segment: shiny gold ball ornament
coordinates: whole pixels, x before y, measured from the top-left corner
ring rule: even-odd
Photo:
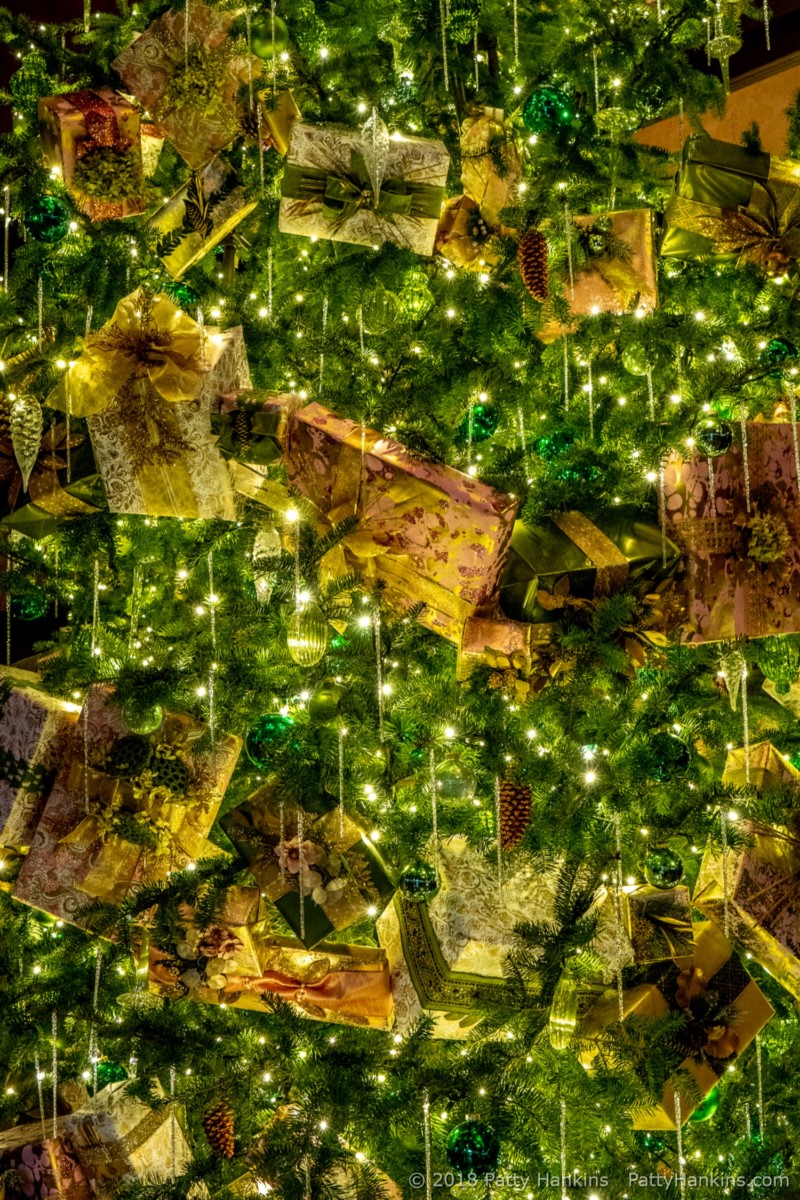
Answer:
[[[297,608],[290,619],[287,634],[287,646],[291,657],[299,666],[310,667],[316,665],[323,657],[328,647],[328,623],[319,605],[312,601]]]

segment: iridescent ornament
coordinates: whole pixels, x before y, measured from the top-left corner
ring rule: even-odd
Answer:
[[[328,623],[317,602],[310,602],[297,608],[290,618],[287,633],[287,646],[291,657],[299,666],[310,667],[316,665],[324,656],[328,647]]]
[[[768,375],[773,378],[781,378],[783,374],[783,368],[784,364],[796,361],[798,357],[798,350],[794,343],[780,335],[770,340],[759,356],[759,361],[761,365],[771,368]]]
[[[267,11],[259,11],[252,15],[250,25],[250,48],[252,53],[263,60],[269,60],[276,54],[280,54],[288,48],[289,42],[288,26],[283,19]]]
[[[493,1171],[498,1162],[500,1151],[500,1143],[492,1127],[476,1119],[468,1119],[452,1130],[447,1139],[446,1146],[447,1159],[453,1169],[466,1174],[472,1173],[480,1175]]]
[[[41,618],[47,613],[51,598],[43,591],[34,591],[12,599],[12,614],[18,619],[25,621],[33,621]]]
[[[569,127],[577,115],[572,101],[561,89],[551,86],[545,85],[535,89],[524,105],[522,113],[522,122],[527,130],[538,135],[557,133]]]
[[[422,903],[430,900],[436,896],[440,889],[440,883],[435,865],[419,858],[406,868],[402,873],[399,883],[400,889],[405,899],[413,903]]]
[[[186,312],[196,310],[201,300],[200,294],[185,281],[171,281],[163,287],[167,295]]]
[[[312,693],[308,703],[308,711],[310,720],[314,723],[320,725],[328,724],[336,719],[340,714],[340,703],[345,690],[333,680],[327,680]]]
[[[653,757],[652,776],[657,782],[665,783],[685,773],[691,761],[691,753],[689,747],[684,741],[671,731],[659,731],[654,734],[650,740],[650,747]]]
[[[665,1140],[657,1134],[649,1131],[634,1131],[634,1138],[640,1148],[652,1154],[660,1154],[665,1150],[666,1146]]]
[[[437,796],[442,800],[453,801],[471,801],[475,796],[477,788],[477,779],[473,769],[456,759],[445,759],[437,764],[435,772]]]
[[[689,1121],[695,1123],[701,1122],[709,1119],[714,1116],[718,1109],[721,1099],[719,1087],[715,1085],[704,1099],[689,1117]]]
[[[98,1062],[96,1067],[97,1083],[99,1088],[103,1088],[109,1084],[126,1080],[129,1074],[123,1065],[108,1061]]]
[[[269,766],[271,752],[288,738],[294,725],[293,717],[279,713],[268,713],[263,715],[247,733],[245,739],[245,752],[251,763],[260,770],[265,770]]]
[[[543,459],[548,462],[567,452],[574,442],[576,436],[574,430],[567,428],[556,430],[551,434],[539,436],[533,443],[533,449]]]
[[[656,847],[649,852],[645,861],[645,877],[652,886],[664,890],[669,889],[677,885],[683,877],[684,871],[683,861],[677,853],[668,847]]]
[[[37,461],[41,448],[43,429],[43,415],[41,405],[35,397],[25,394],[13,401],[10,408],[9,418],[11,441],[16,461],[22,476],[23,490],[27,492],[30,475]]]
[[[551,1046],[559,1051],[568,1049],[576,1030],[577,1022],[579,991],[577,980],[570,971],[565,971],[556,985],[551,1005],[548,1026],[548,1034]]]
[[[46,244],[54,244],[64,238],[69,230],[70,218],[69,211],[62,201],[55,196],[45,195],[36,200],[26,211],[24,215],[25,226],[29,234],[36,240]]]
[[[160,704],[147,702],[134,697],[125,701],[122,707],[122,717],[131,732],[140,735],[148,735],[156,731],[163,723],[164,711]]]
[[[695,443],[700,452],[708,457],[715,457],[726,453],[731,447],[733,443],[733,428],[729,423],[717,417],[710,416],[699,421],[694,428],[693,435]]]
[[[486,440],[494,434],[499,424],[499,413],[495,406],[487,402],[477,402],[472,407],[471,412],[466,415],[458,427],[458,436],[465,441],[470,441],[470,417],[471,415],[471,442],[481,442]]]

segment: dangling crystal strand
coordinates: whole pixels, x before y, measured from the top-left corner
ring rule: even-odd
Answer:
[[[479,89],[479,70],[478,47],[478,29],[476,24],[474,32],[473,43],[474,65],[474,84],[476,91]]]
[[[765,1134],[764,1115],[764,1100],[763,1087],[762,1064],[762,1048],[760,1036],[756,1036],[756,1057],[758,1098],[757,1103],[759,1122],[759,1133],[763,1143]]]
[[[572,220],[568,201],[565,197],[564,211],[566,244],[567,249],[568,272],[570,291],[570,297],[574,299],[574,271],[572,247]]]
[[[565,413],[569,413],[570,399],[570,382],[568,337],[564,336],[562,340],[563,348],[563,371],[564,393],[564,407]]]
[[[185,0],[184,11],[184,60],[185,70],[188,75],[189,55],[189,41],[190,19],[190,0]]]
[[[594,408],[592,363],[590,358],[587,364],[587,384],[588,406],[590,440],[594,440]]]
[[[708,483],[709,501],[712,515],[712,519],[717,520],[715,485],[715,477],[713,460],[710,456],[707,461],[708,469]]]
[[[34,1052],[34,1060],[38,1097],[42,1136],[43,1143],[47,1139],[45,1114],[42,1083],[44,1078],[44,1074],[41,1070],[38,1052]]]
[[[95,951],[96,957],[92,1009],[92,1020],[89,1037],[89,1056],[92,1074],[93,1088],[93,1110],[97,1111],[98,1075],[99,1052],[95,1024],[95,1019],[97,1008],[102,967],[102,947],[98,944]]]
[[[10,594],[5,594],[6,616],[5,628],[6,634],[5,660],[7,666],[11,666],[11,636],[12,614],[12,599]]]
[[[467,457],[468,465],[472,466],[472,455],[474,431],[474,403],[471,402],[469,407],[468,414],[467,439]]]
[[[646,376],[648,395],[648,414],[651,421],[655,421],[655,400],[654,393],[652,369],[648,365]]]
[[[752,1125],[750,1105],[748,1102],[745,1107],[746,1127],[747,1136],[750,1137],[752,1136]]]
[[[345,796],[345,763],[344,742],[347,732],[346,728],[340,724],[338,735],[338,764],[339,828],[340,838],[344,838]]]
[[[600,106],[599,77],[598,50],[597,46],[593,45],[592,49],[593,71],[594,94],[595,104],[595,112],[599,112]]]
[[[305,900],[303,888],[303,869],[304,863],[303,840],[304,834],[303,811],[301,805],[297,804],[297,811],[298,864],[299,909],[300,921],[300,938],[302,942],[305,937]]]
[[[4,273],[3,278],[4,290],[7,294],[9,288],[10,252],[10,227],[11,223],[10,202],[10,187],[6,186],[4,189],[4,207],[5,211],[4,228]]]
[[[446,38],[446,19],[445,0],[440,0],[439,5],[440,11],[441,33],[443,71],[445,92],[449,91],[449,73]]]
[[[271,24],[271,41],[272,83],[273,105],[275,101],[277,93],[277,64],[276,41],[276,0],[271,0],[270,8]]]
[[[263,200],[265,193],[265,165],[264,140],[261,134],[263,122],[263,108],[260,98],[256,103],[256,122],[259,164],[260,195]],[[271,248],[268,253],[271,257]]]
[[[217,647],[216,628],[216,601],[212,599],[209,604],[210,614],[210,626],[212,646],[212,650],[215,656]],[[215,593],[214,582],[213,559],[213,550],[208,552],[207,560],[209,585],[209,596],[214,597]]]
[[[209,667],[208,684],[208,695],[209,699],[208,712],[208,717],[209,731],[212,750],[216,747],[215,703],[215,677],[216,663],[212,662]]]
[[[720,811],[720,820],[722,847],[723,904],[724,917],[723,922],[723,931],[726,938],[730,937],[729,885],[729,853],[728,830],[728,816],[723,807]]]
[[[84,796],[84,807],[86,814],[90,813],[91,805],[89,793],[89,711],[92,692],[90,687],[85,698],[83,712],[82,730],[83,736]]]
[[[438,874],[439,864],[438,827],[438,809],[435,752],[432,747],[429,756],[429,784],[431,796],[432,837],[433,847],[433,860]]]
[[[363,308],[360,304],[357,309],[357,321],[359,337],[360,352],[363,358],[365,351]]]
[[[282,793],[279,802],[279,832],[280,846],[282,851],[284,847],[286,838],[285,811],[285,806]],[[282,853],[279,862],[280,877],[282,881],[286,879],[286,872],[284,864],[284,855]]]
[[[93,595],[92,618],[91,641],[91,652],[94,657],[97,653],[98,649],[99,631],[99,561],[96,557],[94,561],[93,582]]]
[[[666,570],[667,562],[667,511],[665,481],[665,466],[663,460],[659,468],[659,519],[661,531],[662,557],[662,567]]]
[[[685,1178],[682,1129],[682,1116],[680,1094],[676,1088],[674,1096],[675,1121],[677,1133],[678,1173],[680,1192],[682,1199],[685,1195]]]
[[[771,51],[770,20],[770,15],[769,0],[763,0],[763,9],[765,30],[766,46],[767,51]]]
[[[749,461],[749,449],[745,405],[739,405],[739,412],[742,441],[742,455],[747,513],[751,513],[751,485]],[[798,456],[797,433],[794,417],[792,415],[794,450],[796,470],[798,479],[800,479],[800,460]],[[793,391],[790,402],[792,414],[795,410],[796,400]]]
[[[662,0],[656,0],[656,5],[657,19],[660,24],[663,18],[662,4]]]
[[[513,28],[514,50],[514,63],[515,71],[519,69],[519,23],[518,0],[513,0]]]
[[[792,429],[793,448],[796,474],[795,479],[796,490],[800,493],[800,450],[798,446],[797,413],[797,409],[796,394],[792,388],[790,399],[790,414]],[[748,513],[749,511],[749,489],[748,487]]]
[[[525,427],[523,407],[520,402],[517,407],[517,415],[523,466],[527,476],[528,470],[528,462]]]
[[[704,18],[704,23],[706,24],[707,34],[706,45],[707,61],[707,65],[710,66],[712,57],[711,46],[712,35],[710,18]]]
[[[747,683],[748,672],[746,663],[743,659],[741,673],[741,689],[743,732],[745,759],[745,781],[749,787],[751,780],[751,765],[748,698]]]
[[[134,646],[138,625],[142,587],[142,580],[141,565],[137,562],[134,567],[132,583],[131,608],[128,643],[129,654],[133,654]]]
[[[169,1075],[170,1095],[170,1135],[171,1175],[173,1179],[176,1177],[177,1169],[176,1138],[177,1133],[176,1124],[175,1103],[174,1105],[175,1093],[176,1071],[175,1066],[171,1066]]]
[[[566,1102],[562,1099],[560,1102],[560,1170],[561,1200],[569,1200],[567,1189],[567,1160],[566,1137]]]
[[[267,256],[268,278],[268,303],[267,307],[269,319],[272,319],[273,313],[273,248],[269,245]]]
[[[51,1014],[52,1045],[52,1136],[56,1139],[58,1130],[57,1121],[58,1075],[58,1049],[57,1045],[58,1023],[58,1018],[57,1013],[54,1009]]]
[[[384,724],[384,708],[383,675],[380,610],[376,607],[373,625],[374,643],[376,667],[376,682],[379,737],[380,742],[385,741]]]
[[[494,787],[496,838],[498,901],[501,908],[504,901],[503,870],[501,824],[500,785],[500,778],[496,775]]]
[[[322,390],[324,375],[324,365],[325,359],[324,344],[324,340],[326,333],[328,314],[328,296],[324,295],[322,305],[322,324],[323,348],[320,352],[319,361],[319,381],[320,391]]]
[[[37,282],[37,314],[38,344],[41,346],[43,338],[43,315],[44,293],[44,285],[43,276],[40,275]]]
[[[622,903],[623,892],[621,826],[619,813],[615,811],[614,816],[615,847],[616,863],[614,874],[613,891],[614,917],[615,921],[615,953],[616,961],[615,968],[619,1017],[620,1023],[624,1018],[624,994],[622,973],[623,941],[624,925]]]
[[[251,114],[254,110],[254,95],[253,76],[252,53],[252,46],[251,13],[249,9],[246,9],[245,17],[246,29],[247,53],[248,85],[249,107]]]
[[[679,122],[678,126],[679,140],[679,144],[682,148],[684,139],[684,104],[683,97],[680,97],[679,102]]]
[[[425,1178],[426,1200],[432,1200],[432,1190],[433,1186],[432,1173],[431,1135],[430,1120],[430,1110],[429,1093],[426,1088],[423,1093],[423,1127],[425,1162]]]
[[[91,23],[91,0],[84,0],[84,14],[83,16],[84,32],[89,34]]]

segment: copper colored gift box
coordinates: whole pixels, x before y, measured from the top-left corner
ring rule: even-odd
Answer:
[[[200,751],[193,746],[205,728],[186,714],[166,714],[161,728],[147,738],[132,736],[109,687],[92,687],[76,727],[73,753],[58,772],[13,892],[17,899],[68,922],[82,924],[81,910],[95,900],[117,902],[139,883],[166,879],[168,873],[200,859],[222,853],[207,837],[236,764],[242,741],[231,735],[219,736],[213,748]],[[138,775],[110,775],[106,769],[110,754],[123,738],[148,744],[154,756],[144,758]],[[160,785],[152,764],[166,757],[182,763],[186,787],[182,797]],[[152,836],[150,848],[128,841],[113,829],[119,819],[138,821]],[[84,734],[88,751],[88,769],[84,764]]]
[[[800,496],[797,459],[791,423],[747,422],[747,467],[739,438],[727,453],[709,459],[697,453],[690,456],[675,455],[666,463],[664,481],[669,534],[685,552],[686,572],[682,584],[688,607],[686,634],[694,643],[800,632]]]
[[[547,303],[542,309],[542,323],[537,335],[541,341],[550,342],[576,328],[573,318],[609,312],[617,314],[652,311],[658,304],[657,275],[653,211],[649,209],[636,209],[600,214],[582,215],[572,218],[576,235],[585,234],[587,238],[607,220],[610,226],[601,233],[605,248],[596,252],[588,252],[584,263],[575,269],[573,282],[565,278],[563,288],[570,316],[563,322]]]
[[[94,91],[82,90],[39,99],[39,110],[43,146],[48,164],[60,169],[65,184],[83,210],[94,220],[108,220],[140,215],[146,207],[139,112],[125,98],[108,87]],[[130,196],[117,200],[108,200],[99,188],[97,195],[89,194],[80,187],[80,174],[83,169],[91,169],[92,159],[101,159],[106,166],[111,166],[118,159],[120,172],[127,172],[138,185]]]
[[[726,863],[721,852],[709,845],[703,858],[693,897],[694,906],[722,926],[727,918],[732,939],[783,985],[795,998],[800,999],[800,838],[790,830],[745,820],[740,827],[749,844],[729,849]],[[800,773],[767,741],[750,746],[749,784],[761,790],[780,788],[794,789],[800,797]],[[747,775],[744,749],[734,749],[728,755],[723,781],[734,787],[745,786]]]
[[[72,745],[72,734],[81,706],[49,695],[44,691],[36,674],[15,668],[0,668],[0,844],[17,849],[26,848],[30,845],[55,774]]]

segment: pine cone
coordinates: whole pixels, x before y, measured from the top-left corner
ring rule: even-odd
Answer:
[[[233,1109],[227,1101],[219,1101],[211,1106],[206,1112],[202,1119],[203,1130],[214,1153],[219,1157],[228,1159],[233,1158],[235,1153],[234,1120]]]
[[[518,264],[521,277],[526,288],[537,301],[544,302],[548,295],[548,249],[546,237],[536,229],[531,229],[521,237],[518,247]]]
[[[531,818],[532,796],[530,788],[525,785],[509,780],[502,780],[500,784],[499,803],[500,827],[500,844],[502,850],[512,850],[520,844]]]

